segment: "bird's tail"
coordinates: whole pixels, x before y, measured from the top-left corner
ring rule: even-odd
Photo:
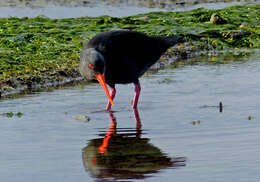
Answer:
[[[180,43],[184,43],[185,41],[183,37],[181,36],[175,35],[171,35],[173,36],[165,36],[157,37],[160,39],[167,45],[170,47]]]

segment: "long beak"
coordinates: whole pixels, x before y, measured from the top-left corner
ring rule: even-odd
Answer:
[[[107,87],[106,84],[104,76],[104,74],[96,74],[96,76],[95,74],[96,78],[105,91],[106,94],[112,106],[114,106],[113,100],[112,99],[110,95]]]

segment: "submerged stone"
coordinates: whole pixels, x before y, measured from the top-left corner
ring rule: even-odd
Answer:
[[[74,116],[73,118],[82,122],[89,122],[90,121],[90,117],[82,115],[77,115],[79,116]]]

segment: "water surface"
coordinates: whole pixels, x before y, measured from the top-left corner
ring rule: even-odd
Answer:
[[[206,0],[200,1],[202,0],[192,1],[188,0],[182,1],[155,1],[151,0],[145,1],[127,0],[113,1],[115,0],[107,1],[100,0],[98,1],[83,1],[79,0],[75,1],[58,1],[60,0],[40,1],[36,0],[30,1],[21,1],[17,0],[11,1],[3,0],[0,4],[0,17],[28,17],[45,16],[51,18],[75,18],[85,16],[90,16],[94,17],[106,15],[117,17],[121,17],[151,12],[158,11],[185,11],[200,8],[215,9],[219,9],[231,6],[244,4],[246,3],[259,4],[260,2],[259,0],[248,0],[242,1],[230,0],[226,1]]]
[[[106,97],[101,87],[96,84],[87,85],[83,87],[66,88],[49,92],[40,92],[16,99],[0,100],[0,113],[13,112],[23,112],[22,117],[14,116],[10,118],[0,115],[0,142],[1,146],[0,155],[0,176],[2,182],[25,181],[56,181],[112,181],[173,181],[199,181],[203,182],[214,181],[236,181],[255,182],[260,179],[259,169],[260,163],[259,153],[260,149],[258,139],[260,135],[259,111],[260,105],[260,89],[259,85],[260,69],[260,53],[258,53],[239,59],[235,57],[226,57],[236,61],[226,64],[203,64],[189,65],[175,69],[168,68],[151,75],[141,78],[142,90],[139,107],[139,119],[129,106],[133,95],[133,85],[117,85],[117,94],[113,114],[101,111],[105,107]],[[87,116],[92,119],[88,122],[83,122],[74,118],[76,116]],[[217,59],[226,60],[222,57],[201,57],[197,60],[209,59],[213,62]],[[223,112],[219,112],[219,102],[223,102]]]

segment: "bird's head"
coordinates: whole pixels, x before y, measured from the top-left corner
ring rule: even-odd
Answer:
[[[86,48],[88,49],[83,49],[81,52],[80,58],[79,71],[82,76],[89,80],[91,80],[96,79],[104,89],[106,93],[111,104],[114,105],[113,101],[108,91],[106,84],[104,75],[106,66],[104,57],[100,52],[93,48]]]
[[[79,70],[82,76],[89,80],[93,80],[94,79],[96,74],[104,74],[105,70],[105,59],[103,55],[99,52],[93,48],[82,49],[80,56],[80,61]]]

